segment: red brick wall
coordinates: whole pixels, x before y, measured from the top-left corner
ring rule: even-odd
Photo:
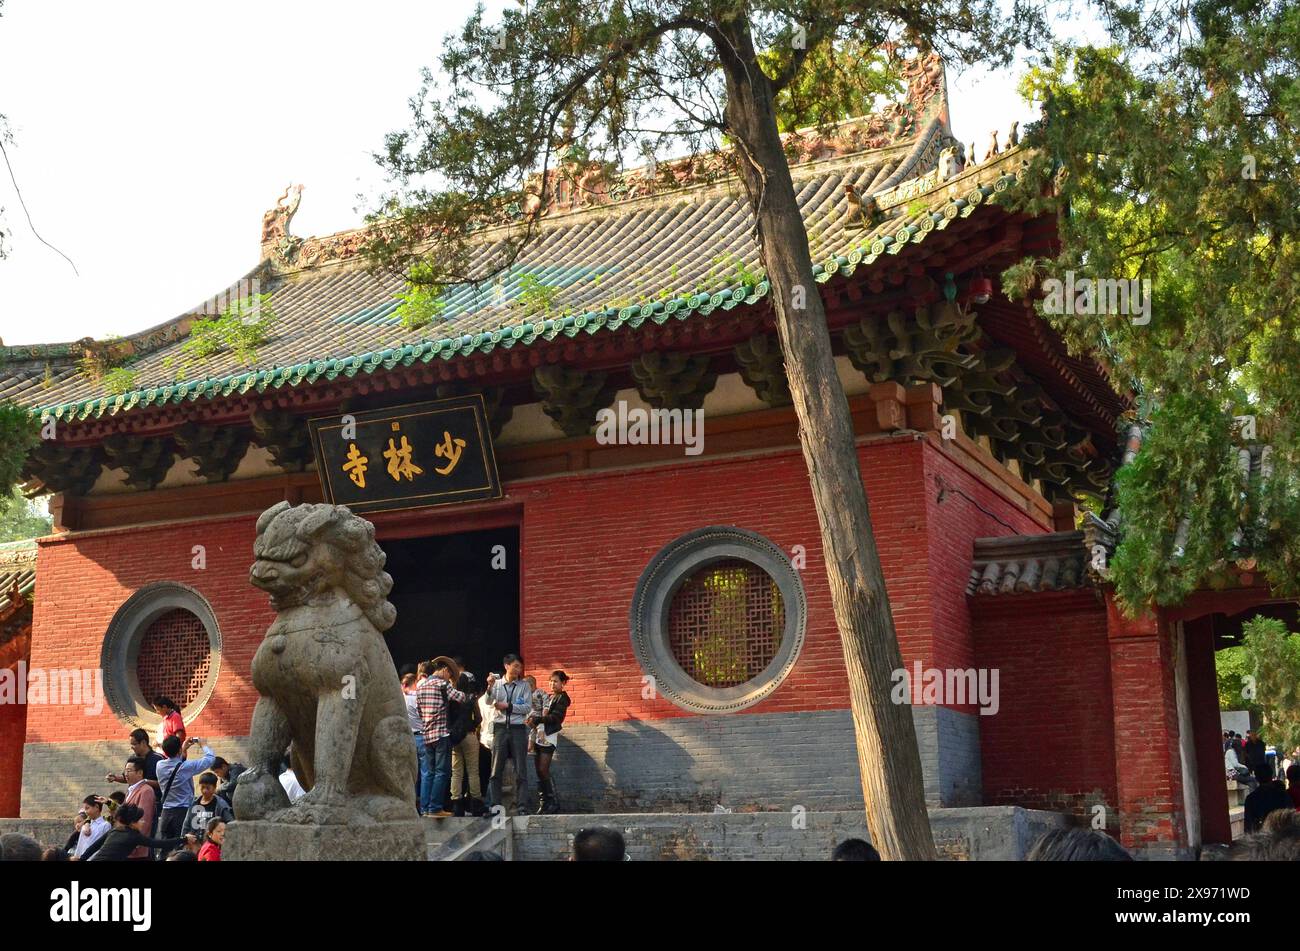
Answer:
[[[976,666],[990,666],[975,658],[967,596],[974,542],[977,538],[1006,536],[1013,534],[1042,534],[1046,529],[1026,513],[1014,507],[988,485],[980,481],[942,452],[926,443],[924,496],[929,527],[930,610],[934,666],[964,669]],[[967,707],[964,712],[975,713],[977,708]]]
[[[636,581],[655,552],[680,535],[709,524],[735,525],[763,534],[788,552],[802,544],[808,555],[803,577],[808,603],[807,635],[801,656],[788,680],[754,711],[842,709],[847,703],[842,657],[825,578],[819,534],[802,455],[793,450],[748,457],[537,480],[507,485],[509,501],[522,505],[522,652],[533,671],[562,666],[573,675],[574,723],[686,715],[667,700],[643,700],[641,676],[628,634],[628,613]],[[246,677],[253,652],[272,616],[265,596],[247,584],[255,519],[248,516],[83,536],[42,544],[38,568],[44,593],[34,620],[33,665],[98,666],[102,639],[114,613],[132,593],[152,581],[173,580],[193,586],[211,602],[223,636],[222,672],[212,698],[190,729],[195,736],[246,734],[255,694]],[[858,451],[905,660],[968,666],[973,662],[963,596],[973,537],[999,532],[998,522],[957,496],[936,504],[936,473],[1025,531],[1041,529],[952,463],[927,442],[908,437],[871,442]],[[80,709],[33,708],[27,727],[27,742],[119,739],[123,728],[111,711],[89,718]],[[207,570],[191,569],[192,546],[207,546]]]
[[[41,596],[35,604],[31,665],[46,668],[94,668],[100,665],[103,639],[115,611],[136,591],[154,581],[175,581],[195,588],[212,604],[223,637],[222,667],[213,696],[191,726],[191,736],[246,735],[256,694],[247,677],[253,652],[273,617],[266,596],[248,584],[255,516],[225,520],[204,521],[93,535],[41,543],[37,566]],[[31,705],[28,716],[27,742],[123,740],[123,725],[106,704],[100,715],[87,715],[80,706]],[[206,547],[206,568],[198,571],[192,567],[194,545]]]
[[[1000,669],[1000,709],[996,715],[981,717],[981,749],[985,803],[1069,810],[1088,816],[1092,805],[1102,804],[1113,810],[1117,804],[1110,661],[1106,609],[1092,590],[980,597],[972,599],[974,641],[980,665]]]
[[[1115,722],[1116,766],[1121,816],[1121,842],[1130,849],[1187,842],[1179,744],[1179,730],[1175,694],[1173,645],[1167,621],[1149,617],[1128,620],[1110,597],[1107,605],[1111,654],[1112,693]]]
[[[795,452],[695,464],[686,469],[668,467],[627,471],[534,483],[510,493],[526,500],[522,539],[525,593],[523,652],[531,669],[565,668],[572,676],[573,722],[603,722],[633,718],[650,719],[688,715],[666,699],[642,700],[642,671],[636,662],[629,635],[629,612],[635,586],[646,565],[662,547],[686,532],[712,524],[739,526],[765,536],[789,553],[798,544],[806,549],[807,566],[802,575],[808,605],[806,639],[798,662],[784,684],[752,711],[839,709],[848,705],[842,655],[827,586],[819,532],[802,455]],[[906,655],[926,649],[927,590],[924,509],[919,497],[923,468],[921,443],[896,439],[863,447],[859,454],[889,592]]]

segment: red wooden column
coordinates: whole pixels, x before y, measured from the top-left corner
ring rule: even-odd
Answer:
[[[17,818],[20,810],[23,756],[27,714],[27,704],[17,702],[16,696],[6,696],[0,704],[0,818]],[[16,691],[20,681],[25,681],[30,652],[30,627],[0,647],[0,674],[7,682],[2,689]]]
[[[1221,738],[1222,730],[1219,710],[1213,620],[1209,615],[1184,622],[1187,656],[1189,692],[1194,729],[1202,836],[1202,843],[1230,843],[1231,835]]]
[[[1110,655],[1120,842],[1129,849],[1145,853],[1174,853],[1188,848],[1185,817],[1174,672],[1174,646],[1167,622],[1151,615],[1131,620],[1123,615],[1110,592],[1106,593]]]

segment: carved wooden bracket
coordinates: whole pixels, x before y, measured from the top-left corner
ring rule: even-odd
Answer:
[[[595,425],[597,412],[612,403],[616,390],[607,385],[608,374],[597,371],[588,371],[556,365],[547,365],[536,368],[533,379],[534,388],[541,400],[544,412],[553,419],[567,436],[589,435]]]
[[[286,410],[257,409],[253,411],[250,419],[253,431],[253,441],[268,451],[277,467],[287,472],[301,472],[313,458],[313,451],[306,421]]]
[[[437,386],[436,395],[440,398],[448,398],[466,395],[477,392],[482,394],[491,433],[493,439],[499,438],[504,426],[512,419],[514,406],[503,402],[504,387],[487,387],[479,388],[460,383],[442,383]]]
[[[790,405],[792,401],[782,353],[776,337],[770,334],[758,334],[739,344],[733,349],[743,381],[754,390],[758,397],[771,407]]]
[[[43,440],[28,455],[22,474],[25,480],[38,481],[51,492],[83,495],[89,491],[99,477],[102,467],[101,454],[94,448],[74,448]]]
[[[241,427],[208,425],[190,421],[176,428],[174,437],[182,456],[193,459],[198,473],[209,483],[226,481],[238,467],[246,452],[251,441],[251,433]]]
[[[643,399],[653,408],[674,409],[699,409],[716,384],[717,374],[709,371],[710,361],[708,356],[677,353],[649,352],[638,355],[630,365],[630,372]]]
[[[164,437],[144,437],[117,432],[105,438],[102,445],[111,467],[122,469],[127,473],[123,483],[135,489],[151,490],[161,483],[175,461],[176,453],[171,447],[170,440]]]
[[[959,347],[977,335],[974,313],[945,301],[916,308],[910,320],[902,311],[891,311],[881,320],[872,316],[844,329],[843,338],[850,361],[874,383],[894,381],[904,384],[932,381],[946,387],[952,385],[962,371],[974,365],[971,356],[959,352]]]

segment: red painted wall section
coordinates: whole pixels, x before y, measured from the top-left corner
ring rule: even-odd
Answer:
[[[27,714],[26,705],[10,702],[0,703],[0,818],[18,817],[20,809],[23,753]],[[17,685],[19,672],[23,670],[18,663],[27,659],[30,646],[30,633],[22,633],[13,638],[0,651],[0,670],[11,671],[5,676],[12,677],[12,684]]]
[[[1202,843],[1231,843],[1231,828],[1226,787],[1212,618],[1207,616],[1184,623],[1188,673],[1188,688],[1196,756],[1196,771],[1201,822]]]
[[[1130,848],[1187,844],[1175,694],[1173,646],[1166,621],[1148,616],[1136,619],[1125,618],[1111,596],[1106,599],[1111,656],[1112,693],[1115,722],[1115,755],[1121,826],[1121,843]]]
[[[766,536],[788,553],[803,545],[808,563],[802,574],[809,607],[803,652],[789,678],[755,712],[843,709],[848,703],[841,648],[830,603],[817,522],[801,453],[792,451],[508,484],[506,502],[522,507],[522,651],[532,671],[564,667],[574,677],[572,718],[578,723],[689,715],[665,699],[642,699],[642,676],[630,643],[628,614],[635,585],[646,565],[663,546],[686,532],[712,524],[740,526]],[[255,517],[243,517],[77,536],[42,544],[37,565],[44,593],[34,619],[32,664],[50,667],[98,667],[103,637],[115,612],[132,593],[151,582],[169,580],[191,585],[210,601],[222,631],[224,657],[216,691],[190,729],[195,736],[247,734],[255,693],[247,677],[252,654],[273,617],[265,595],[248,585]],[[975,663],[964,593],[974,538],[1006,530],[959,496],[937,503],[936,473],[1023,531],[1042,529],[926,442],[910,437],[871,441],[858,452],[905,662],[968,666]],[[93,717],[69,708],[33,707],[27,725],[27,742],[119,739],[123,726],[108,709]],[[192,569],[193,546],[206,546],[207,569]]]
[[[31,665],[48,669],[96,668],[100,665],[103,639],[116,610],[137,590],[155,581],[174,581],[193,587],[210,602],[222,633],[223,658],[214,694],[189,728],[192,736],[246,735],[257,693],[248,678],[253,652],[273,617],[266,595],[250,586],[247,577],[252,560],[255,516],[227,520],[203,521],[42,542],[37,567],[41,593],[34,610]],[[106,703],[98,714],[87,713],[81,706],[32,704],[27,713],[27,743],[123,739],[124,726]],[[205,546],[206,568],[199,571],[192,567],[195,545]]]
[[[932,444],[925,442],[924,498],[929,544],[928,550],[930,622],[930,661],[935,667],[964,669],[992,665],[976,657],[967,594],[975,539],[1046,532],[1046,528]],[[978,711],[974,706],[958,708],[970,713]]]
[[[984,802],[1069,811],[1090,817],[1093,805],[1104,805],[1112,813],[1117,803],[1110,656],[1105,607],[1095,590],[976,597],[972,599],[974,638],[979,664],[999,669],[1000,705],[997,715],[980,717]]]
[[[847,682],[827,584],[819,531],[802,454],[793,452],[693,464],[690,468],[642,469],[533,483],[510,494],[526,498],[523,557],[525,598],[523,651],[530,668],[562,667],[573,676],[571,717],[578,723],[690,715],[665,699],[642,699],[642,672],[635,659],[629,635],[629,612],[636,583],[650,560],[664,546],[686,532],[708,525],[733,525],[762,534],[790,554],[798,544],[806,550],[807,567],[801,573],[808,604],[806,636],[800,658],[782,687],[750,711],[766,712],[847,708]],[[859,456],[890,597],[906,656],[926,651],[929,634],[925,520],[922,501],[923,451],[920,443],[905,439],[874,442],[860,448]]]

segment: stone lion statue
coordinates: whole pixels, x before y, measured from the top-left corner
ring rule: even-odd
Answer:
[[[257,521],[250,583],[269,593],[277,615],[252,660],[252,680],[260,695],[252,717],[250,768],[239,778],[234,803],[236,818],[319,824],[384,822],[415,819],[416,756],[398,675],[382,634],[396,620],[396,610],[386,599],[393,581],[383,569],[387,557],[374,540],[374,526],[341,506],[281,502],[264,512]],[[292,807],[278,779],[278,766],[291,743],[291,765],[307,795]]]

